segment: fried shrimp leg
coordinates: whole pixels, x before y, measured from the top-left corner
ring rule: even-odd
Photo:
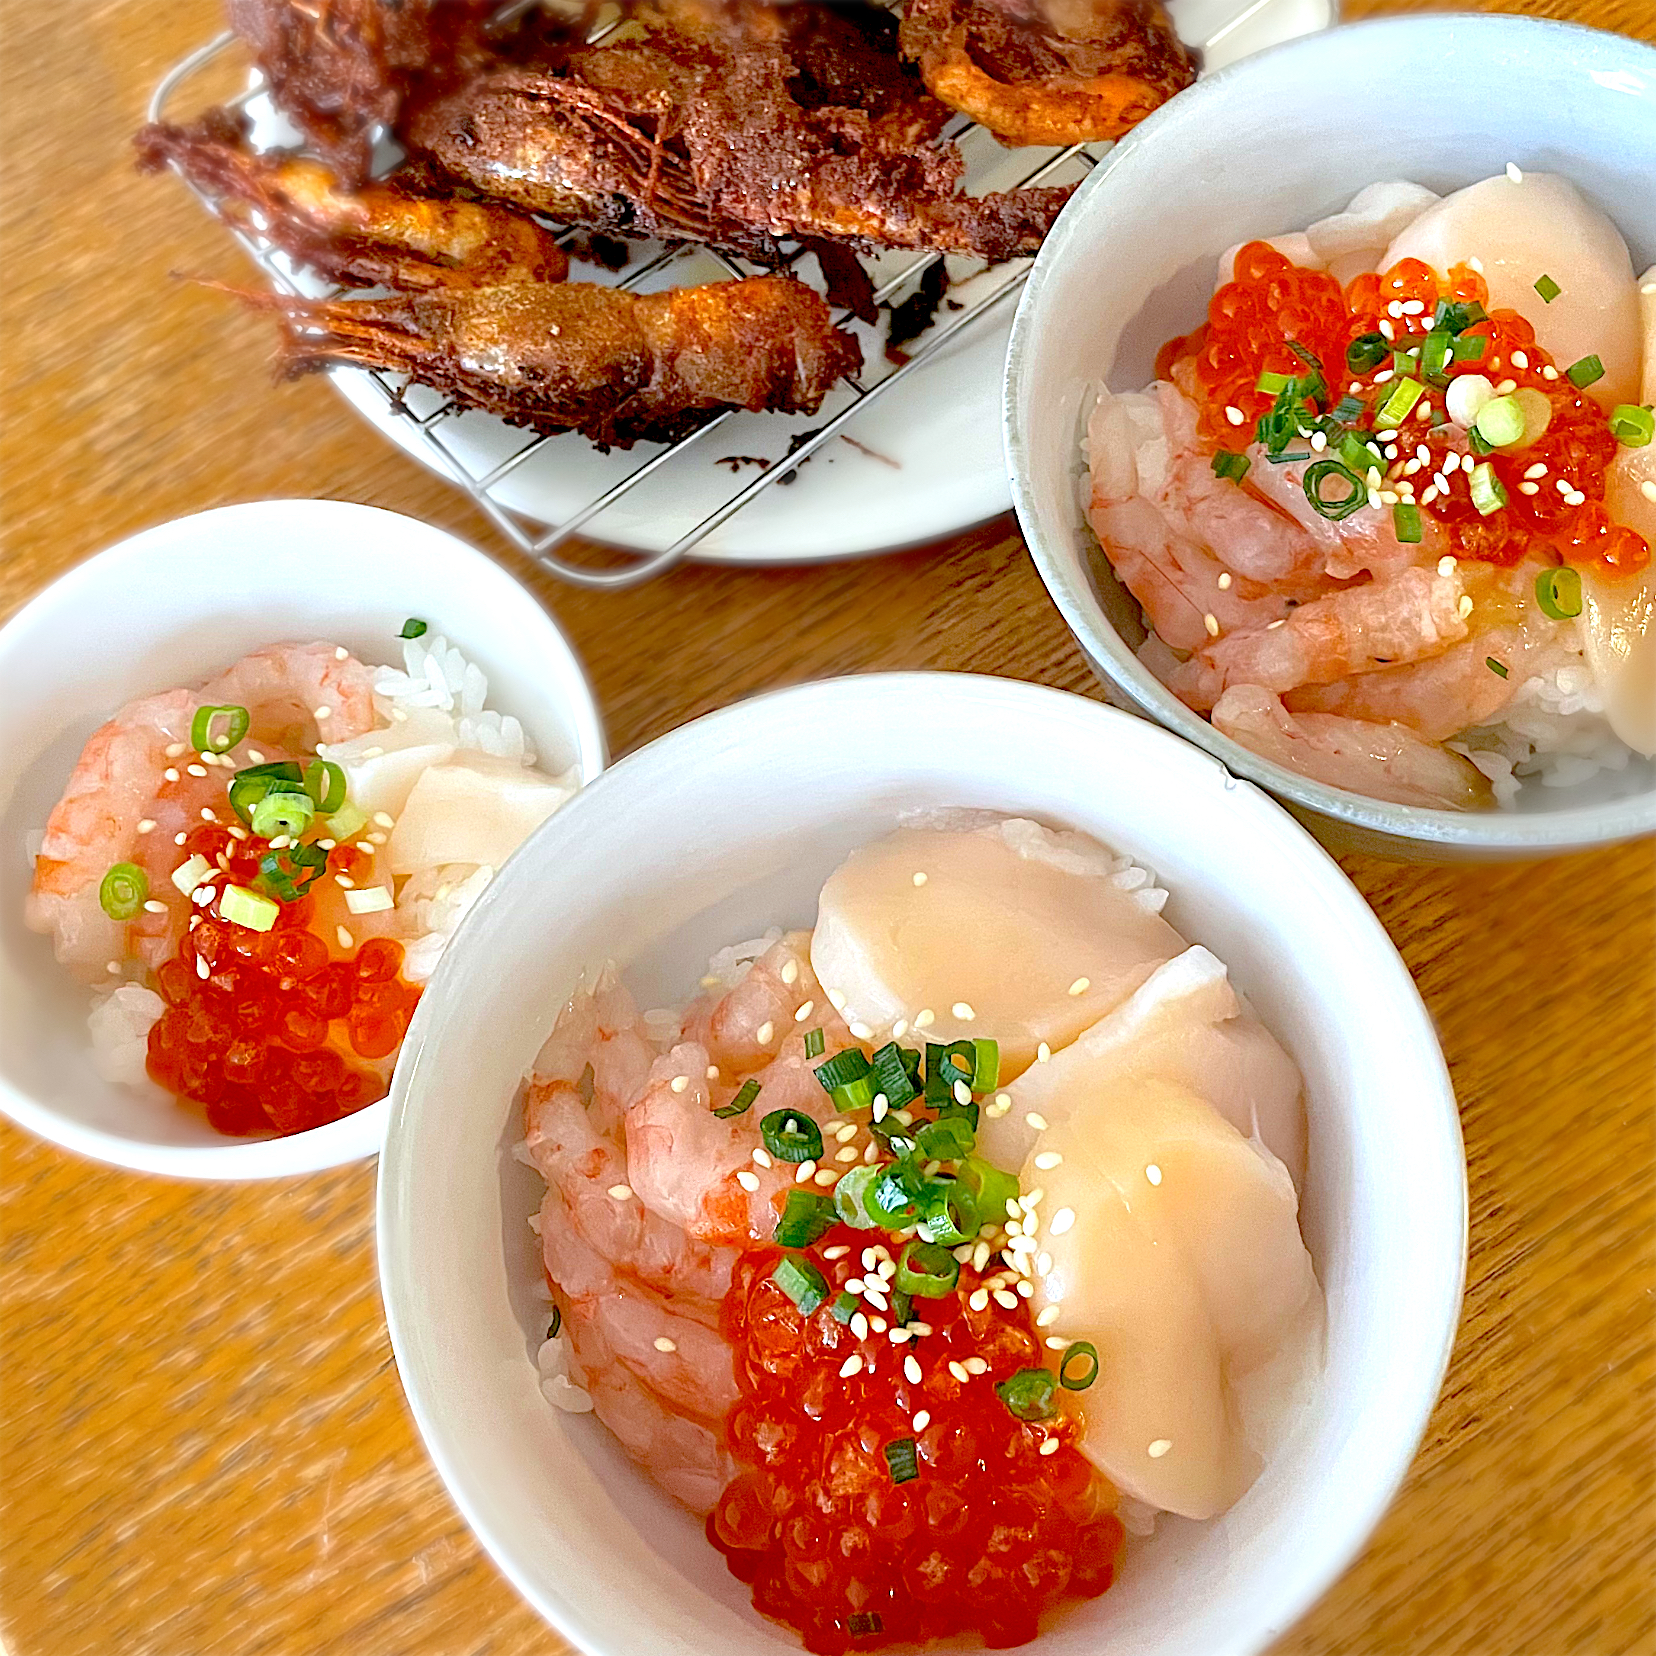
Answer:
[[[515,282],[559,282],[567,275],[568,259],[550,231],[510,206],[421,193],[398,179],[348,190],[325,165],[284,154],[258,155],[248,149],[242,125],[225,111],[215,109],[191,127],[152,124],[134,138],[142,171],[174,164],[187,180],[216,199],[219,214],[235,228],[267,238],[291,257],[340,282],[417,289],[451,286],[489,286]]]
[[[917,64],[928,89],[944,103],[981,123],[1008,145],[1063,145],[1118,137],[1195,79],[1197,61],[1178,39],[1159,0],[1065,0],[1061,6],[1036,0],[908,0],[900,35],[902,54]]]
[[[288,332],[283,364],[291,375],[335,365],[368,366],[406,373],[465,407],[482,409],[544,433],[577,429],[599,444],[628,447],[637,440],[676,440],[724,408],[813,412],[836,380],[861,366],[857,340],[833,327],[828,306],[815,292],[789,277],[769,276],[642,295],[585,283],[458,288],[381,299],[316,302],[271,295],[246,295],[249,304],[281,313]]]

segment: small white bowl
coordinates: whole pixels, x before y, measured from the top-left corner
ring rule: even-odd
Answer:
[[[1082,437],[1099,381],[1120,392],[1149,384],[1158,347],[1204,318],[1218,254],[1235,243],[1303,228],[1378,180],[1408,178],[1443,193],[1500,172],[1507,163],[1567,175],[1612,215],[1630,243],[1638,272],[1656,259],[1656,49],[1620,36],[1528,18],[1463,15],[1391,19],[1332,29],[1247,58],[1203,80],[1151,116],[1110,152],[1066,207],[1043,247],[1019,305],[1009,350],[1004,407],[1006,448],[1016,511],[1041,576],[1114,701],[1140,710],[1274,792],[1331,844],[1414,858],[1536,856],[1616,842],[1656,831],[1656,763],[1640,759],[1570,790],[1526,784],[1516,809],[1461,813],[1390,804],[1316,783],[1249,752],[1179,702],[1135,658],[1144,633],[1139,607],[1116,578],[1086,522]]]
[[[1064,692],[979,676],[919,674],[852,678],[779,692],[706,716],[626,758],[535,833],[482,900],[437,970],[407,1036],[380,1173],[379,1256],[388,1321],[403,1383],[433,1460],[484,1546],[534,1607],[589,1656],[776,1656],[799,1650],[794,1635],[759,1618],[694,1519],[654,1490],[592,1417],[560,1416],[541,1395],[533,1356],[547,1325],[536,1240],[527,1226],[543,1188],[510,1153],[522,1132],[514,1093],[579,973],[614,957],[645,1005],[682,1003],[716,948],[774,925],[811,925],[820,883],[849,849],[887,832],[906,809],[942,806],[988,807],[1086,831],[1152,867],[1172,892],[1167,918],[1218,953],[1305,1073],[1311,1157],[1302,1223],[1329,1302],[1328,1362],[1313,1403],[1254,1487],[1230,1513],[1209,1525],[1164,1518],[1153,1541],[1133,1545],[1116,1588],[1055,1618],[1037,1644],[1045,1656],[1250,1656],[1286,1628],[1352,1559],[1404,1476],[1438,1390],[1458,1319],[1465,1255],[1465,1168],[1457,1110],[1433,1028],[1407,972],[1378,922],[1330,858],[1283,810],[1204,754],[1149,724]]]
[[[49,940],[25,928],[22,907],[32,876],[29,837],[43,827],[90,733],[119,707],[139,695],[200,680],[259,645],[289,639],[338,641],[370,662],[400,662],[399,630],[414,615],[448,636],[489,677],[491,704],[518,716],[544,763],[555,769],[575,765],[586,783],[605,765],[604,737],[590,688],[564,636],[530,593],[489,558],[436,527],[376,508],[328,500],[276,500],[224,507],[153,527],[72,568],[0,628],[0,930],[0,1110],[37,1135],[92,1158],[140,1171],[198,1179],[243,1180],[307,1172],[370,1156],[379,1149],[389,1111],[386,1099],[325,1126],[284,1138],[228,1139],[152,1087],[147,1094],[103,1081],[91,1066],[87,1028],[88,991],[56,964]]]

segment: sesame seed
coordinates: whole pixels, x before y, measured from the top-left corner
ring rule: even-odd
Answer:
[[[1046,1328],[1056,1321],[1061,1314],[1061,1306],[1055,1302],[1047,1305],[1037,1314],[1035,1321],[1038,1328]]]
[[[1037,1062],[1044,1063],[1050,1060],[1051,1054],[1051,1050],[1049,1045],[1044,1041],[1038,1044],[1036,1056]]]
[[[1239,427],[1245,423],[1245,417],[1241,410],[1232,405],[1228,405],[1225,409],[1225,417],[1232,426]]]
[[[1409,300],[1402,303],[1401,312],[1405,315],[1418,315],[1424,312],[1425,306],[1423,301],[1417,300]]]
[[[873,1031],[869,1025],[861,1022],[852,1022],[849,1027],[850,1032],[855,1039],[862,1040],[872,1039]]]
[[[1400,301],[1394,300],[1388,304],[1387,309],[1388,315],[1394,319],[1400,319],[1404,313],[1404,309],[1403,305]]]
[[[838,1172],[831,1168],[824,1167],[819,1169],[814,1176],[814,1181],[818,1186],[826,1188],[835,1184],[840,1176]]]
[[[1042,1251],[1035,1262],[1036,1273],[1044,1277],[1051,1271],[1053,1264],[1052,1256],[1048,1252]]]
[[[928,875],[922,871],[916,871],[912,877],[912,883],[917,888],[922,887],[928,882]]]
[[[1507,396],[1517,389],[1517,382],[1510,378],[1503,378],[1495,388],[1495,396]]]
[[[760,1187],[758,1176],[745,1169],[737,1172],[736,1177],[738,1183],[742,1188],[750,1193],[756,1193]]]
[[[954,1084],[952,1091],[955,1101],[964,1106],[971,1104],[971,1089],[964,1081],[958,1080]]]
[[[1162,1458],[1172,1447],[1171,1441],[1166,1439],[1157,1439],[1150,1443],[1147,1451],[1151,1458]]]
[[[395,819],[387,812],[381,810],[373,813],[372,820],[376,825],[386,829],[392,829],[395,825]]]
[[[374,845],[367,840],[356,841],[354,848],[358,851],[366,855],[373,855],[374,851]]]
[[[761,1024],[757,1032],[757,1041],[761,1046],[768,1045],[772,1039],[774,1032],[774,1027],[772,1022],[768,1020]]]
[[[1043,1116],[1035,1112],[1028,1112],[1025,1117],[1026,1125],[1036,1132],[1046,1131],[1048,1127],[1048,1122]]]
[[[799,967],[797,961],[789,958],[784,964],[781,970],[781,978],[783,983],[790,986],[797,981],[799,974]]]
[[[991,1250],[990,1245],[987,1241],[979,1240],[974,1245],[972,1257],[973,1269],[981,1271],[988,1260]]]
[[[197,777],[205,777],[208,773],[205,766],[198,764],[192,764],[186,767],[187,774]]]
[[[919,1384],[924,1376],[917,1360],[911,1354],[904,1358],[904,1374],[912,1384]]]
[[[872,1121],[877,1124],[883,1120],[888,1111],[889,1106],[884,1094],[877,1094],[874,1100],[872,1110]]]
[[[1540,490],[1539,484],[1531,481],[1523,481],[1518,486],[1519,492],[1527,496],[1533,496],[1538,494]]]
[[[677,1351],[676,1343],[671,1338],[664,1336],[657,1336],[653,1342],[654,1348],[658,1351],[664,1353],[672,1353]]]
[[[1549,468],[1545,462],[1538,461],[1527,469],[1524,474],[1525,480],[1536,480],[1546,476]]]
[[[823,1250],[823,1258],[827,1260],[836,1260],[846,1257],[850,1251],[849,1246],[844,1244],[836,1244]]]
[[[1378,492],[1381,504],[1394,505],[1399,503],[1399,496],[1395,490],[1382,490]]]
[[[968,1303],[970,1309],[980,1312],[987,1309],[989,1296],[987,1290],[980,1287],[969,1296]]]
[[[1049,1171],[1061,1165],[1064,1157],[1058,1152],[1054,1151],[1045,1151],[1036,1156],[1034,1164],[1040,1171]]]
[[[165,754],[167,758],[178,758],[186,751],[186,744],[179,741],[166,745]]]
[[[861,1339],[868,1337],[869,1327],[869,1321],[866,1315],[859,1310],[852,1315],[849,1325],[856,1338]]]
[[[113,975],[119,975],[121,971],[121,967],[119,961],[111,960],[106,963],[105,969],[108,974]]]
[[[1439,491],[1434,487],[1427,488],[1420,498],[1420,504],[1425,505],[1429,505],[1438,498]]]
[[[993,1118],[997,1119],[1004,1116],[1010,1110],[1012,1101],[1006,1093],[997,1094],[995,1098],[989,1105],[985,1106],[984,1113]]]
[[[989,1366],[986,1360],[978,1356],[973,1356],[963,1359],[963,1366],[972,1376],[981,1376],[987,1373]]]
[[[383,832],[377,831],[372,831],[366,837],[371,846],[384,846],[387,842],[387,837]]]
[[[859,1296],[863,1293],[865,1284],[861,1277],[854,1277],[847,1280],[843,1285],[844,1290],[854,1296]]]
[[[809,1159],[799,1164],[795,1172],[795,1182],[801,1184],[809,1181],[817,1170],[815,1161]]]
[[[810,1016],[814,1009],[814,1000],[807,999],[795,1012],[794,1017],[795,1022],[803,1022]]]
[[[846,1003],[846,998],[839,990],[829,989],[826,993],[831,1005],[837,1010],[843,1010]]]
[[[171,783],[177,783],[180,779],[180,772],[175,768],[169,767],[163,771],[164,780]]]
[[[174,844],[181,847],[185,844],[187,836],[184,832],[177,832],[174,837]]]
[[[1474,606],[1473,599],[1468,595],[1462,595],[1457,606],[1457,614],[1463,620],[1472,613]]]
[[[968,1383],[970,1377],[963,1365],[957,1361],[951,1360],[948,1364],[948,1370],[952,1377],[962,1384]]]
[[[210,969],[205,958],[198,957],[196,961],[196,970],[199,978],[204,980],[210,975]]]
[[[835,1157],[836,1162],[843,1164],[853,1163],[857,1161],[859,1154],[858,1150],[853,1146],[845,1146],[837,1151]]]
[[[1656,504],[1656,480],[1647,480],[1641,482],[1640,491],[1644,498]]]
[[[932,1324],[922,1321],[914,1321],[909,1325],[915,1337],[920,1338],[929,1337],[933,1332]]]
[[[340,924],[336,929],[336,938],[339,945],[342,949],[351,949],[354,945],[354,940],[349,930]]]
[[[349,890],[355,888],[355,882],[347,876],[341,873],[338,873],[333,876],[336,882],[341,888]]]
[[[719,1067],[715,1064],[709,1064],[706,1069],[705,1074],[708,1080],[718,1079],[720,1074]]]
[[[1044,1339],[1044,1344],[1047,1349],[1055,1351],[1065,1351],[1073,1342],[1061,1336],[1049,1336]]]
[[[905,1327],[890,1329],[888,1336],[889,1341],[894,1345],[900,1345],[908,1342],[912,1338],[909,1330]]]
[[[1578,490],[1572,490],[1565,498],[1566,503],[1573,507],[1578,507],[1585,503],[1586,497],[1584,493]]]
[[[871,1306],[882,1312],[888,1310],[889,1306],[883,1285],[878,1286],[870,1282],[865,1281],[864,1296]],[[884,1328],[883,1322],[879,1327]]]
[[[1018,1302],[1013,1294],[1004,1290],[996,1290],[992,1296],[997,1305],[1007,1310],[1016,1310]]]
[[[166,910],[166,905],[161,901],[154,899],[150,899],[145,901],[143,906],[145,911],[153,913],[164,913]]]
[[[908,1020],[900,1018],[893,1026],[891,1033],[893,1039],[900,1039],[909,1029]]]
[[[1440,577],[1448,578],[1453,575],[1457,566],[1457,561],[1453,555],[1446,555],[1439,560],[1437,567],[1437,572]]]
[[[1147,1164],[1145,1171],[1145,1175],[1149,1183],[1154,1186],[1159,1186],[1162,1181],[1162,1171],[1157,1164]]]
[[[1051,1234],[1055,1236],[1063,1235],[1074,1226],[1076,1215],[1071,1208],[1063,1207],[1054,1215],[1050,1225]]]
[[[1218,637],[1220,630],[1220,625],[1215,615],[1210,612],[1205,614],[1203,618],[1205,629],[1210,637]]]
[[[921,1410],[914,1415],[911,1422],[913,1430],[917,1433],[923,1432],[929,1424],[931,1419],[929,1411]]]
[[[1038,1454],[1042,1456],[1049,1456],[1056,1453],[1062,1445],[1057,1437],[1048,1437],[1039,1445]]]
[[[331,711],[326,705],[316,707],[314,711],[314,718],[318,721],[324,721],[331,715]]]
[[[879,1147],[876,1140],[871,1139],[864,1149],[863,1158],[865,1163],[872,1163],[877,1159]]]
[[[1520,168],[1514,163],[1509,161],[1506,165],[1505,171],[1508,179],[1514,184],[1521,184],[1523,180],[1523,174]],[[1155,1453],[1154,1445],[1151,1453]]]
[[[861,1372],[864,1365],[861,1355],[855,1353],[846,1359],[839,1372],[841,1378],[850,1378]]]
[[[671,1091],[678,1095],[686,1091],[689,1085],[689,1076],[681,1075],[673,1078],[670,1084]]]
[[[1528,354],[1520,350],[1515,350],[1511,355],[1510,360],[1512,365],[1522,370],[1528,368],[1529,364]]]
[[[935,1014],[930,1008],[924,1008],[917,1013],[913,1021],[914,1028],[923,1029],[930,1026],[935,1020]]]

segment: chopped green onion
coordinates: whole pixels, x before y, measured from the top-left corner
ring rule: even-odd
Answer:
[[[916,1096],[916,1090],[910,1079],[903,1051],[894,1041],[878,1049],[873,1055],[872,1068],[876,1091],[884,1095],[890,1108],[898,1108]]]
[[[1475,418],[1474,429],[1493,449],[1521,442],[1525,433],[1526,422],[1522,405],[1514,396],[1498,396],[1485,403]]]
[[[1270,371],[1261,372],[1256,385],[1256,391],[1275,396],[1292,387],[1295,382],[1294,376]]]
[[[314,844],[300,844],[266,853],[260,860],[258,879],[272,895],[285,902],[293,902],[304,896],[327,865],[327,853]]]
[[[1310,450],[1299,450],[1291,452],[1275,453],[1269,455],[1268,459],[1270,463],[1279,465],[1293,463],[1310,459]]]
[[[842,1325],[848,1325],[861,1306],[860,1298],[842,1290],[829,1305],[829,1311],[834,1320]]]
[[[1548,618],[1556,620],[1570,619],[1580,615],[1582,610],[1582,591],[1580,577],[1575,569],[1566,566],[1545,569],[1536,577],[1535,590],[1539,607]]]
[[[975,1038],[972,1043],[974,1050],[974,1068],[970,1084],[974,1092],[987,1092],[998,1086],[1000,1057],[998,1041],[986,1038]]]
[[[1078,1391],[1088,1389],[1096,1380],[1100,1371],[1098,1354],[1095,1345],[1086,1341],[1077,1341],[1065,1349],[1059,1364],[1059,1382],[1067,1390]]]
[[[1468,335],[1464,334],[1456,338],[1453,351],[1453,358],[1456,363],[1481,361],[1487,351],[1489,340],[1487,335]]]
[[[1495,473],[1491,463],[1486,461],[1475,467],[1470,476],[1470,494],[1473,505],[1482,516],[1489,516],[1505,507],[1508,502],[1507,492]]]
[[[1623,446],[1637,448],[1648,446],[1656,435],[1656,413],[1649,406],[1618,405],[1612,410],[1609,421],[1612,433]]]
[[[1297,434],[1298,422],[1293,414],[1279,409],[1261,417],[1256,425],[1256,440],[1272,452],[1281,451]]]
[[[1452,335],[1460,335],[1468,328],[1486,319],[1488,314],[1484,307],[1477,301],[1454,301],[1440,299],[1433,321],[1433,328],[1445,330]]]
[[[1346,395],[1332,409],[1329,418],[1337,425],[1349,424],[1357,419],[1364,410],[1364,403],[1356,396]],[[1335,433],[1325,424],[1323,428],[1332,441]]]
[[[1479,456],[1486,456],[1493,451],[1493,446],[1482,434],[1474,424],[1468,431],[1468,443],[1471,450]]]
[[[1561,286],[1547,274],[1543,274],[1534,284],[1534,289],[1549,306],[1562,292]]]
[[[1419,366],[1419,353],[1414,350],[1405,351],[1394,350],[1392,358],[1392,367],[1395,374],[1402,376],[1413,374]]]
[[[960,1161],[970,1154],[975,1144],[975,1133],[962,1116],[948,1115],[933,1121],[922,1123],[915,1131],[915,1139],[918,1150],[926,1158],[942,1161]]]
[[[890,1299],[890,1321],[895,1326],[902,1326],[913,1320],[913,1301],[911,1295],[899,1289],[892,1288]]]
[[[892,1482],[899,1485],[919,1478],[916,1442],[912,1437],[893,1440],[884,1445],[883,1453]]]
[[[403,639],[413,639],[423,636],[428,630],[427,623],[417,618],[408,618],[405,622],[398,636]]]
[[[830,1095],[836,1110],[841,1113],[848,1113],[867,1108],[871,1105],[875,1094],[875,1085],[871,1074],[833,1089]]]
[[[942,1298],[953,1292],[961,1268],[947,1247],[917,1240],[907,1243],[899,1257],[895,1279],[896,1287],[915,1297]]]
[[[1324,369],[1324,365],[1321,359],[1304,345],[1296,339],[1291,339],[1287,342],[1289,348],[1301,361],[1314,370],[1320,375]]]
[[[788,1192],[783,1212],[774,1229],[773,1238],[779,1245],[789,1248],[804,1248],[817,1241],[835,1225],[838,1218],[834,1202],[830,1198],[812,1191],[796,1187]]]
[[[713,1115],[722,1119],[729,1119],[746,1113],[759,1096],[762,1085],[755,1079],[751,1078],[744,1082],[727,1105],[712,1110]]]
[[[280,912],[280,905],[266,896],[234,884],[225,886],[220,903],[220,915],[227,921],[257,932],[267,932],[273,927]]]
[[[973,1041],[963,1040],[943,1045],[928,1043],[925,1053],[926,1072],[925,1098],[935,1104],[946,1104],[953,1101],[955,1084],[964,1082],[969,1088],[975,1072],[976,1053]]]
[[[1419,544],[1423,538],[1423,528],[1420,509],[1412,503],[1400,502],[1393,507],[1394,531],[1396,539],[1402,544]]]
[[[130,862],[119,862],[110,867],[102,879],[99,890],[100,906],[110,918],[119,921],[130,920],[140,913],[149,891],[148,877],[143,869]]]
[[[1425,392],[1425,385],[1411,376],[1405,376],[1391,386],[1386,397],[1377,410],[1375,416],[1376,427],[1382,429],[1393,429],[1401,425]]]
[[[804,1057],[811,1058],[821,1056],[824,1050],[825,1038],[823,1028],[817,1027],[807,1032],[804,1038]]]
[[[958,1179],[936,1181],[926,1189],[919,1201],[919,1231],[926,1241],[948,1248],[976,1239],[980,1225],[975,1199]]]
[[[1485,665],[1500,677],[1504,679],[1509,678],[1509,668],[1494,657],[1486,657]]]
[[[1381,467],[1383,458],[1379,451],[1355,431],[1347,431],[1336,446],[1338,456],[1342,463],[1360,479],[1366,479],[1369,471]]]
[[[344,770],[337,763],[316,759],[306,766],[303,773],[303,785],[318,812],[326,815],[339,811],[345,802],[347,781]]]
[[[832,1093],[836,1087],[861,1078],[869,1074],[872,1067],[869,1060],[860,1049],[852,1047],[843,1050],[816,1067],[813,1073],[825,1092]]]
[[[1222,449],[1215,454],[1212,464],[1213,473],[1220,477],[1240,482],[1246,477],[1251,465],[1249,458],[1244,454]]]
[[[783,1109],[768,1114],[761,1120],[761,1134],[765,1149],[776,1159],[795,1164],[819,1158],[823,1150],[823,1141],[819,1127],[813,1119],[799,1111]]]
[[[279,761],[244,768],[234,773],[228,786],[229,801],[239,817],[245,822],[251,822],[252,812],[257,803],[271,792],[282,791],[298,794],[306,798],[301,767],[294,761]]]
[[[798,1308],[802,1315],[808,1317],[824,1303],[827,1297],[827,1283],[821,1273],[811,1261],[797,1254],[786,1254],[779,1260],[772,1273],[772,1277]]]
[[[1051,1372],[1043,1368],[1028,1368],[1020,1371],[996,1385],[995,1391],[1010,1413],[1020,1420],[1035,1421],[1050,1418],[1055,1411],[1054,1404],[1057,1384]]]
[[[369,816],[353,802],[348,800],[330,816],[325,824],[328,834],[338,841],[349,840],[368,824]]]
[[[865,1198],[865,1207],[876,1222],[888,1229],[899,1229],[912,1222],[917,1210],[916,1205],[927,1184],[924,1177],[910,1160],[900,1159],[877,1169],[879,1176],[870,1187]]]
[[[308,794],[284,792],[267,792],[252,809],[251,824],[254,833],[269,838],[285,835],[297,839],[308,830],[316,814]]]
[[[834,1206],[841,1221],[857,1229],[872,1229],[882,1222],[868,1207],[868,1198],[874,1185],[882,1177],[883,1171],[879,1166],[861,1164],[849,1170],[835,1185],[833,1195]]]
[[[1353,374],[1363,375],[1378,367],[1391,352],[1391,344],[1382,333],[1370,332],[1359,336],[1350,342],[1346,351],[1347,366]]]
[[[190,745],[199,752],[221,753],[237,745],[247,735],[250,725],[250,714],[244,706],[232,705],[199,706],[193,717],[190,734]],[[215,725],[222,718],[225,728],[216,730]]]
[[[1303,481],[1303,489],[1311,505],[1324,518],[1337,521],[1348,517],[1367,503],[1367,484],[1353,471],[1336,460],[1323,460],[1307,469]],[[1349,493],[1330,497],[1325,493],[1323,485],[1331,480],[1349,487]]]
[[[562,1327],[563,1315],[559,1306],[555,1302],[552,1307],[551,1319],[547,1331],[546,1339],[550,1340],[558,1337]]]
[[[1423,377],[1431,381],[1441,383],[1446,376],[1448,367],[1454,359],[1454,336],[1444,330],[1434,330],[1426,335],[1421,348],[1420,366]]]
[[[883,1619],[877,1611],[853,1612],[847,1619],[846,1625],[848,1633],[852,1638],[877,1635],[883,1632]]]
[[[972,1155],[961,1165],[958,1176],[961,1183],[974,1198],[981,1222],[998,1222],[1008,1215],[1007,1202],[1019,1196],[1020,1187],[1016,1176],[1002,1171],[981,1158]]]

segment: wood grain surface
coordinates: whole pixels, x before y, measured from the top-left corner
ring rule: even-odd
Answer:
[[[551,1656],[568,1648],[521,1603],[468,1536],[415,1438],[392,1363],[375,1281],[371,1165],[255,1189],[182,1186],[94,1168],[0,1126],[0,1280],[6,1306],[0,1386],[0,1634],[12,1656]],[[1463,1107],[1473,1195],[1470,1292],[1449,1381],[1407,1485],[1360,1562],[1277,1648],[1281,1656],[1601,1656],[1656,1650],[1656,859],[1649,844],[1542,865],[1421,870],[1350,857],[1345,865],[1402,949],[1437,1021]],[[214,0],[101,0],[69,6],[6,0],[0,10],[0,106],[7,185],[1,205],[0,614],[99,547],[158,520],[232,501],[287,494],[355,499],[421,516],[500,551],[452,492],[368,431],[320,381],[273,387],[268,334],[218,297],[168,279],[169,271],[239,277],[240,259],[175,182],[133,177],[126,143],[162,70],[220,26]],[[825,674],[881,668],[966,667],[1097,693],[1007,519],[938,549],[808,571],[744,573],[690,567],[637,594],[572,593],[503,556],[553,607],[590,669],[617,754],[748,691]],[[1516,8],[1656,37],[1654,0],[1554,0]]]

